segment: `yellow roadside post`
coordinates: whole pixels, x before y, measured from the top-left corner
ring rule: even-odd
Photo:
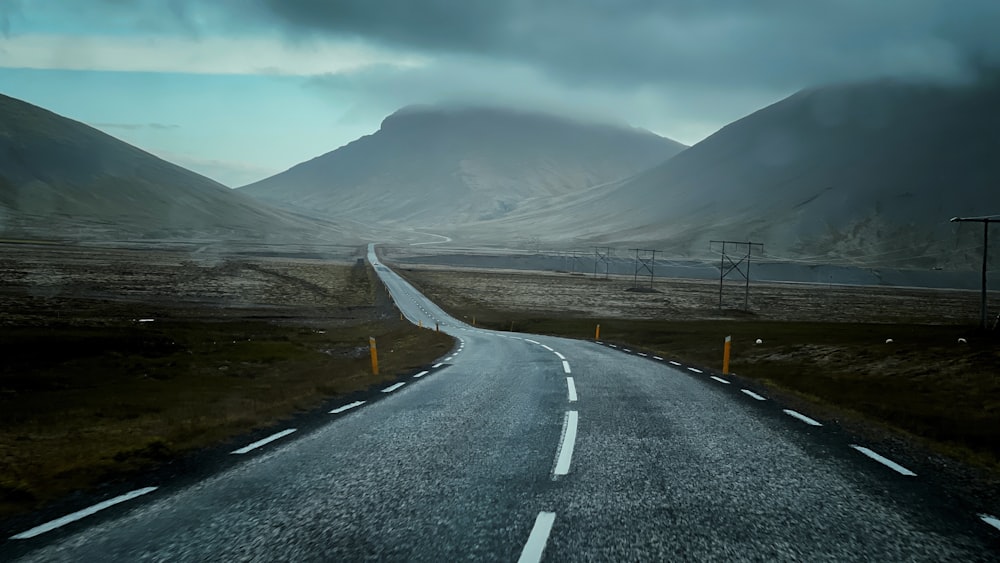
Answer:
[[[600,324],[598,324],[596,325],[595,336],[595,341],[598,340],[600,340]]]
[[[728,374],[729,372],[730,357],[731,351],[731,336],[727,336],[725,339],[724,349],[723,368],[723,374]]]
[[[418,324],[419,328],[423,328],[422,320],[418,320]]]
[[[476,319],[474,315],[472,318],[472,326],[477,326],[476,323]]]
[[[376,340],[372,337],[369,337],[369,343],[372,369],[373,375],[379,375],[378,359],[377,354]]]

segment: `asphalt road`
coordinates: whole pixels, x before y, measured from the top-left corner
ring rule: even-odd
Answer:
[[[405,316],[428,327],[437,324],[461,343],[438,365],[410,376],[363,404],[346,403],[329,414],[330,422],[306,434],[286,430],[264,444],[247,444],[244,461],[195,484],[140,491],[112,507],[60,527],[30,529],[7,541],[28,561],[186,561],[537,560],[960,561],[1000,560],[1000,524],[927,485],[918,471],[871,451],[838,428],[793,411],[720,376],[601,343],[480,330],[451,318],[370,255],[371,260]]]

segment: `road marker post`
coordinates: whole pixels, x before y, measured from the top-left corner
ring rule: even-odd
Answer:
[[[422,320],[418,320],[418,326],[419,328],[423,328]]]
[[[474,315],[472,318],[472,326],[475,327],[477,326],[476,322],[476,318]]]
[[[731,336],[727,336],[725,339],[724,349],[723,366],[723,374],[729,374],[729,369],[731,350]]]
[[[440,328],[439,323],[436,322],[435,324],[435,328],[436,332],[440,332]]]
[[[600,324],[598,324],[596,325],[595,336],[595,341],[600,340]]]
[[[369,345],[371,358],[371,362],[373,375],[379,375],[378,359],[377,352],[376,341],[373,337],[369,337]]]

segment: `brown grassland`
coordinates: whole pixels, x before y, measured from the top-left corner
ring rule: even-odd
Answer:
[[[0,262],[0,341],[4,352],[0,370],[0,518],[31,509],[73,491],[125,476],[319,406],[325,399],[360,390],[432,361],[452,347],[451,338],[401,322],[370,268],[348,256],[335,261],[276,258],[216,257],[209,259],[168,252],[33,246],[5,244]],[[371,375],[367,344],[370,335],[379,342],[381,377]]]
[[[731,371],[785,396],[787,400],[808,402],[813,410],[849,425],[849,420],[917,440],[940,453],[995,473],[1000,469],[1000,338],[976,330],[979,310],[978,292],[788,284],[753,284],[749,312],[731,308],[719,310],[719,283],[687,280],[657,280],[651,293],[628,292],[633,280],[622,278],[603,279],[560,273],[493,271],[404,265],[396,268],[422,291],[454,315],[488,328],[592,339],[599,323],[603,341],[623,344],[710,369],[721,370],[724,337],[733,336]],[[741,305],[744,291],[735,285],[725,288],[726,304]]]

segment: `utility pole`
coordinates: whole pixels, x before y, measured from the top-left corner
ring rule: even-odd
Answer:
[[[984,230],[983,237],[983,254],[981,278],[981,315],[980,328],[987,329],[987,280],[988,258],[988,241],[989,227],[990,223],[995,223],[1000,222],[1000,216],[994,215],[995,216],[972,217],[968,218],[958,217],[954,217],[949,221],[954,222],[979,222],[983,223]]]
[[[629,249],[635,252],[633,288],[638,288],[638,276],[641,270],[649,273],[650,277],[649,286],[652,290],[654,277],[656,249]]]
[[[603,262],[604,266],[604,278],[608,280],[609,274],[611,257],[612,255],[612,251],[610,247],[595,247],[594,277],[597,278],[598,272],[598,265]]]
[[[710,248],[719,250],[721,256],[720,261],[719,309],[723,309],[723,296],[724,282],[727,276],[734,271],[738,272],[745,281],[744,309],[749,310],[750,269],[752,255],[756,252],[762,256],[764,247],[763,243],[759,243],[736,241],[718,241],[712,240],[710,244]],[[726,264],[727,260],[731,264],[727,270]],[[745,261],[746,271],[741,268]],[[734,260],[733,256],[737,256],[740,260]]]

